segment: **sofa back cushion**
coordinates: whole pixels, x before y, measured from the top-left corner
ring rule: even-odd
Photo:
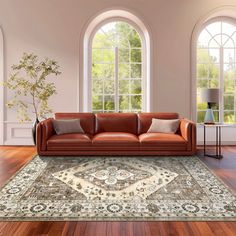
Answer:
[[[158,119],[177,119],[179,118],[179,114],[177,113],[138,113],[138,134],[146,133],[150,127],[152,123],[152,120],[153,118]]]
[[[80,119],[80,124],[85,133],[94,135],[93,134],[95,133],[95,115],[92,113],[55,113],[55,119],[61,119],[65,120],[66,119]]]
[[[131,133],[136,135],[137,133],[137,115],[134,113],[100,113],[96,114],[96,133],[107,132],[124,132]]]

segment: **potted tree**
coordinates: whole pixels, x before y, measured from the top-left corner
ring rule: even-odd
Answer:
[[[52,95],[56,94],[56,88],[54,82],[47,82],[47,77],[50,75],[54,75],[56,76],[60,74],[59,67],[58,63],[54,60],[49,59],[47,58],[40,62],[37,55],[33,54],[24,53],[17,65],[13,65],[12,68],[13,72],[8,80],[4,84],[7,88],[14,91],[14,95],[12,99],[7,102],[6,106],[9,108],[17,108],[17,117],[20,122],[31,121],[32,113],[34,114],[34,124],[32,129],[32,133],[34,144],[36,143],[36,127],[40,119],[46,118],[46,116],[52,112],[48,104],[48,100]]]

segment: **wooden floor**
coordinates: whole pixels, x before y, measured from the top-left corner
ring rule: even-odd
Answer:
[[[176,236],[181,235],[192,236],[196,235],[211,236],[236,236],[236,222],[0,222],[0,236],[10,236],[14,235],[18,236],[49,235],[57,236],[62,235],[91,236],[147,236],[170,235]],[[32,147],[5,147],[0,147],[0,185],[4,184],[10,177],[26,163],[30,160],[35,153],[35,149]],[[218,160],[210,158],[206,158],[202,156],[202,149],[200,148],[198,152],[204,162],[230,187],[236,191],[236,147],[226,146],[223,149],[224,158],[222,160]]]

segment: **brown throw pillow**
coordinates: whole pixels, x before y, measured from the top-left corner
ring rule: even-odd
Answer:
[[[69,119],[67,120],[53,120],[53,126],[55,131],[57,135],[71,133],[84,133],[84,131],[81,126],[80,123],[80,119]]]
[[[173,119],[169,120],[165,119],[154,119],[153,117],[152,122],[152,123],[148,131],[146,132],[151,133],[151,132],[168,133],[176,133],[177,129],[179,128],[180,120],[178,119]]]

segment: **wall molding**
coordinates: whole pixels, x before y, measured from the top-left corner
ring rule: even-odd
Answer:
[[[5,121],[4,123],[4,127],[6,136],[4,141],[4,145],[33,145],[32,134],[32,122],[25,122],[9,121]]]
[[[4,88],[2,84],[4,81],[4,53],[3,36],[3,32],[1,26],[0,28],[0,112],[0,145],[3,145],[4,143],[4,133],[5,135],[4,128],[4,112],[5,108],[4,103]]]

